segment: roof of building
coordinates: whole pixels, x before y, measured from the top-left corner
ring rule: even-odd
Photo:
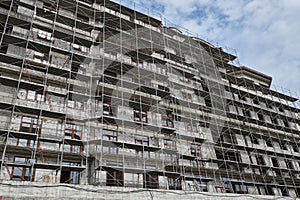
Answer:
[[[264,78],[269,80],[272,81],[272,77],[263,73],[247,67],[245,66],[240,66],[239,69],[245,71],[247,71],[248,72]]]

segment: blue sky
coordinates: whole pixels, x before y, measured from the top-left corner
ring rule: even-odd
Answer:
[[[299,52],[300,46],[300,0],[201,0],[135,0],[134,2],[129,0],[121,0],[122,5],[135,5],[135,7],[143,12],[147,12],[146,8],[150,8],[161,14],[168,21],[185,28],[198,35],[199,37],[218,45],[230,49],[235,49],[241,65],[247,66],[256,70],[267,74],[273,77],[273,87],[275,86],[277,90],[288,89],[300,96],[300,56]],[[120,0],[114,0],[119,3]]]

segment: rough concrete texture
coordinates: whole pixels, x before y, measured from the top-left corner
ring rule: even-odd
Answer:
[[[290,197],[270,196],[261,196],[246,194],[211,193],[201,192],[193,192],[165,190],[155,190],[140,188],[110,187],[83,185],[53,184],[42,184],[23,182],[18,182],[4,181],[0,183],[0,200],[1,200],[1,195],[3,200],[50,200],[54,199],[67,200],[71,199],[74,200],[93,199],[97,200],[104,199],[138,199],[149,200],[176,199],[186,200],[207,199],[220,199],[218,200],[243,199],[247,200],[256,199],[295,199]]]

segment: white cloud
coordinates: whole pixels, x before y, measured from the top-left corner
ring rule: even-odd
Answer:
[[[175,24],[180,25],[189,29],[194,33],[198,33],[200,37],[209,41],[213,41],[221,46],[228,46],[236,49],[241,65],[245,65],[272,76],[273,78],[273,83],[296,92],[300,95],[300,58],[298,50],[300,47],[300,16],[300,0],[294,0],[232,0],[228,1],[220,0],[166,0],[162,1],[156,0],[151,1],[147,0],[137,0],[137,4],[145,5],[149,7],[159,8],[159,12],[163,12],[164,16]]]

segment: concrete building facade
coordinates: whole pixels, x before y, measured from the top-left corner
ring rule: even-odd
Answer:
[[[237,57],[221,48],[201,39],[182,32],[178,28],[163,25],[163,20],[107,0],[1,0],[0,5],[0,78],[0,195],[7,199],[16,197],[17,193],[37,199],[50,197],[68,198],[82,190],[88,199],[98,198],[92,194],[98,192],[101,199],[130,198],[145,197],[155,199],[163,198],[163,194],[173,198],[179,195],[181,199],[204,198],[238,198],[242,195],[244,199],[279,196],[290,198],[300,197],[300,138],[298,98],[270,89],[272,77],[243,66],[236,65]],[[37,190],[42,191],[38,197],[28,193]],[[118,196],[110,196],[113,190]]]

